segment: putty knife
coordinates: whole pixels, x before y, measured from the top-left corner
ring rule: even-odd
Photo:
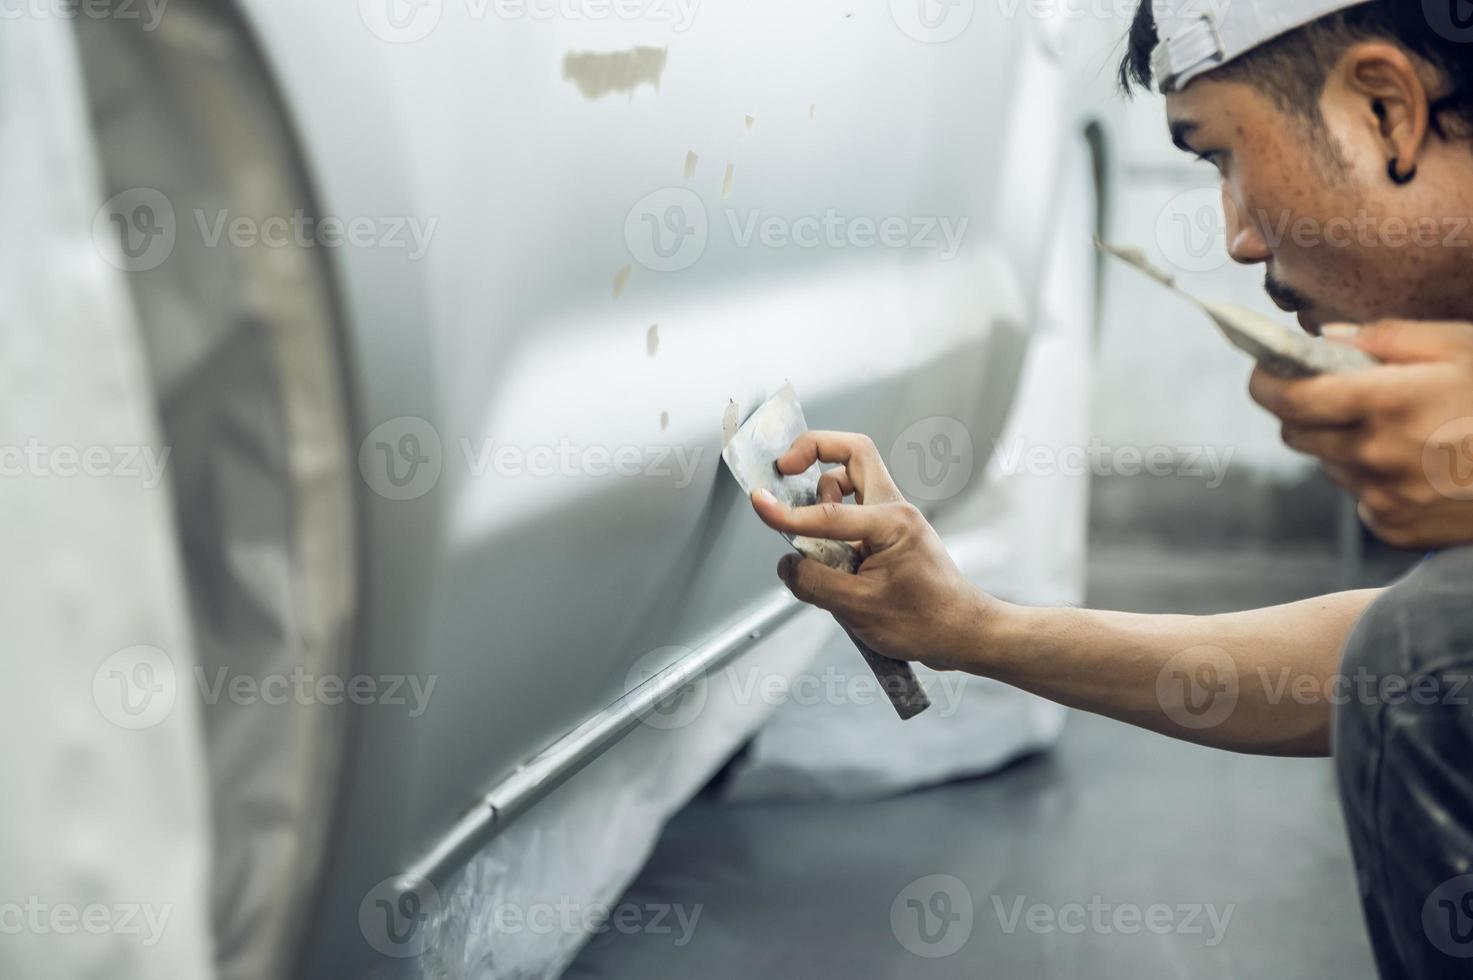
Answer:
[[[1368,354],[1351,346],[1297,332],[1251,310],[1231,304],[1203,301],[1180,288],[1171,274],[1153,266],[1139,249],[1114,245],[1095,238],[1097,247],[1187,299],[1208,314],[1230,342],[1256,359],[1271,373],[1284,377],[1304,377],[1321,374],[1344,374],[1368,369],[1381,363]]]
[[[729,438],[721,453],[731,473],[749,496],[758,489],[766,489],[779,500],[791,506],[808,506],[818,502],[817,487],[822,470],[816,463],[800,474],[790,476],[778,473],[776,462],[808,428],[792,385],[788,384],[761,406]],[[847,633],[876,676],[901,719],[910,719],[930,706],[930,701],[910,664],[877,654],[851,633]],[[801,555],[854,575],[862,562],[858,550],[850,543],[783,534]]]

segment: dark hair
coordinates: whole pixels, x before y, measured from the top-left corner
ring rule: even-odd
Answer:
[[[1439,116],[1445,112],[1459,118],[1468,132],[1473,129],[1473,30],[1452,22],[1434,23],[1427,4],[1404,0],[1373,0],[1326,16],[1269,41],[1210,73],[1212,78],[1248,82],[1261,89],[1287,111],[1317,120],[1319,99],[1331,66],[1349,45],[1365,39],[1388,39],[1440,69],[1448,83],[1448,92],[1432,103],[1433,127],[1442,134]],[[1127,38],[1127,50],[1119,69],[1119,85],[1128,96],[1136,86],[1149,89],[1153,83],[1151,59],[1158,37],[1151,0],[1141,0]]]

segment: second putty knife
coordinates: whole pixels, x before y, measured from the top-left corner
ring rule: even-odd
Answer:
[[[1305,377],[1314,375],[1351,373],[1377,366],[1378,361],[1357,348],[1297,332],[1251,310],[1231,304],[1204,301],[1182,289],[1172,275],[1152,265],[1140,249],[1110,244],[1096,237],[1097,247],[1194,303],[1208,315],[1232,344],[1251,355],[1273,374],[1285,377]]]
[[[755,411],[726,442],[722,455],[730,471],[748,495],[763,488],[789,506],[806,506],[818,503],[817,486],[821,470],[817,463],[798,475],[790,476],[777,472],[776,462],[808,428],[792,386],[788,384]],[[874,673],[901,719],[912,718],[931,705],[911,665],[873,652],[850,631],[849,635]],[[858,550],[849,543],[784,534],[800,554],[851,574],[857,573],[861,560]]]

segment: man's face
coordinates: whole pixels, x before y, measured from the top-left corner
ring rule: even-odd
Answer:
[[[1168,122],[1178,146],[1207,160],[1220,172],[1228,254],[1242,264],[1265,264],[1267,293],[1282,308],[1298,313],[1302,327],[1316,333],[1325,322],[1365,322],[1385,317],[1432,319],[1473,317],[1473,231],[1464,220],[1470,212],[1467,186],[1447,186],[1449,168],[1422,161],[1416,181],[1401,188],[1388,180],[1384,144],[1378,140],[1372,105],[1326,87],[1321,127],[1279,108],[1268,95],[1241,81],[1214,81],[1209,74],[1167,97]]]

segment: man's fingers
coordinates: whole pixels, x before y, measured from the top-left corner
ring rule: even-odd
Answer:
[[[863,541],[876,551],[888,542],[898,525],[899,516],[892,505],[868,506],[830,502],[804,507],[790,508],[765,491],[760,490],[753,494],[753,505],[760,518],[771,527],[781,532],[831,540]]]
[[[778,575],[795,597],[801,601],[840,615],[860,605],[859,594],[863,587],[858,577],[815,561],[790,554],[783,557],[778,564]]]
[[[818,496],[821,502],[841,502],[845,497],[855,493],[855,489],[845,467],[841,466],[826,471],[821,475],[818,485]]]
[[[1473,328],[1470,324],[1427,321],[1385,320],[1356,329],[1343,325],[1327,325],[1326,335],[1353,345],[1386,363],[1403,363],[1473,359]]]
[[[1294,450],[1318,457],[1325,462],[1349,466],[1366,473],[1388,475],[1397,471],[1398,467],[1373,438],[1364,426],[1338,427],[1312,427],[1284,424],[1281,434],[1284,443]]]
[[[871,503],[902,499],[901,495],[890,477],[877,448],[868,436],[856,433],[821,431],[808,431],[799,436],[787,453],[776,462],[779,472],[790,475],[800,473],[816,462],[843,464],[855,490]]]
[[[1260,366],[1254,370],[1250,384],[1250,394],[1257,403],[1287,423],[1305,426],[1331,426],[1356,424],[1365,417],[1370,407],[1370,388],[1364,375],[1322,375],[1306,378],[1288,379],[1275,376]]]

